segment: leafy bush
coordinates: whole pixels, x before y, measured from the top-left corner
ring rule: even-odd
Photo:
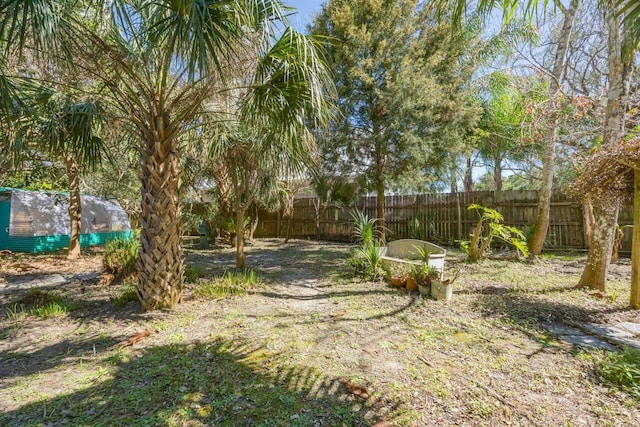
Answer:
[[[517,253],[527,257],[528,249],[522,231],[513,226],[507,226],[503,224],[504,218],[498,211],[476,204],[471,204],[468,209],[477,211],[479,215],[479,220],[471,236],[471,241],[466,241],[461,243],[461,247],[467,252],[470,261],[474,262],[479,260],[485,258],[490,248],[493,238],[497,238],[511,245],[516,249]],[[486,225],[488,226],[486,236],[482,235]]]
[[[599,371],[602,377],[613,384],[637,398],[640,398],[640,350],[628,347],[621,353],[610,353],[604,358],[599,367]]]
[[[123,279],[135,273],[136,269],[136,264],[139,252],[139,233],[135,233],[127,239],[123,238],[118,238],[110,241],[105,245],[104,263],[106,270],[119,278]]]
[[[198,286],[194,289],[194,295],[206,298],[215,299],[220,299],[230,296],[243,294],[249,289],[254,288],[262,283],[262,278],[252,270],[248,269],[237,271],[227,271],[220,277],[205,281],[201,281]]]

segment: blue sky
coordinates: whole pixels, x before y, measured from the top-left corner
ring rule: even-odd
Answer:
[[[285,4],[297,9],[297,13],[291,16],[290,19],[291,23],[296,30],[304,32],[306,25],[311,22],[313,16],[320,12],[323,0],[284,0]]]

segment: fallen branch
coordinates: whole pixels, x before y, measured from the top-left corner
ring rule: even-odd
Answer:
[[[153,329],[148,329],[141,332],[132,335],[127,339],[118,343],[110,348],[117,350],[128,346],[132,346],[137,343],[149,336],[153,333]]]
[[[341,379],[340,382],[345,388],[350,393],[364,400],[368,400],[371,396],[369,392],[365,387],[354,384],[349,381],[345,379]]]
[[[425,358],[419,355],[417,358],[428,366],[432,368],[435,368],[435,365],[430,362]]]

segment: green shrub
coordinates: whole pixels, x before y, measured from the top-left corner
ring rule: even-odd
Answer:
[[[197,279],[204,277],[205,272],[202,266],[196,265],[191,265],[191,264],[186,266],[184,275],[184,279],[186,283],[193,283],[197,281]]]
[[[363,261],[364,270],[362,272],[362,277],[368,280],[377,280],[384,276],[384,271],[382,267],[381,252],[381,246],[376,240],[374,242],[361,248],[358,248],[355,252],[354,257]]]
[[[610,353],[601,362],[599,368],[599,372],[604,379],[620,388],[635,397],[640,399],[640,350],[628,347],[621,353]]]
[[[381,263],[381,251],[380,234],[377,228],[377,219],[373,218],[369,219],[367,215],[356,209],[351,213],[354,225],[354,236],[359,246],[353,253],[349,263],[354,271],[354,275],[369,280],[376,280],[382,277],[384,274]]]
[[[461,246],[467,253],[470,261],[474,262],[485,258],[490,248],[491,242],[495,237],[514,247],[519,255],[528,256],[528,250],[523,232],[515,227],[503,225],[504,218],[498,211],[476,204],[471,204],[467,210],[476,210],[479,216],[479,219],[469,241],[465,241],[461,242]]]
[[[374,244],[379,238],[378,234],[376,230],[377,226],[377,219],[373,218],[369,219],[367,215],[357,209],[355,209],[351,214],[354,225],[354,229],[353,234],[356,240],[356,243],[360,244],[363,248]]]
[[[249,289],[254,288],[262,283],[262,278],[252,270],[248,269],[237,271],[227,271],[220,277],[205,281],[200,282],[194,290],[194,295],[205,298],[216,299],[224,298],[230,296],[243,294]]]
[[[136,264],[139,252],[139,233],[134,233],[129,239],[119,238],[110,241],[105,245],[104,263],[106,270],[111,273],[120,278],[125,278],[135,273],[136,269]]]

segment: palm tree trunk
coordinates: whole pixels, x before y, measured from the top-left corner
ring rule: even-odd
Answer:
[[[616,202],[614,206],[600,203],[597,199],[593,201],[594,222],[593,237],[589,250],[586,264],[577,287],[585,287],[604,291],[608,269],[611,257],[611,250],[615,235],[615,225],[617,222],[619,207],[619,203]]]
[[[544,141],[542,187],[540,191],[536,221],[533,235],[529,243],[530,256],[535,257],[541,253],[548,232],[550,208],[553,185],[554,167],[557,133],[559,122],[559,103],[560,85],[564,77],[566,58],[576,13],[580,0],[572,0],[568,8],[564,8],[559,2],[555,2],[563,13],[563,23],[559,38],[549,85],[549,113],[547,126],[543,135]]]
[[[72,156],[67,154],[64,157],[69,184],[70,195],[68,212],[70,221],[70,236],[67,259],[77,259],[80,255],[81,211],[81,202],[79,182],[79,169],[78,164]]]
[[[177,141],[169,135],[173,134],[167,113],[161,112],[157,100],[149,118],[146,129],[141,129],[144,137],[140,148],[141,164],[141,243],[138,265],[138,289],[141,305],[144,311],[174,307],[181,299],[183,289],[184,261],[181,247],[182,233],[181,221],[182,205],[180,190],[181,178],[181,170],[177,148]]]

